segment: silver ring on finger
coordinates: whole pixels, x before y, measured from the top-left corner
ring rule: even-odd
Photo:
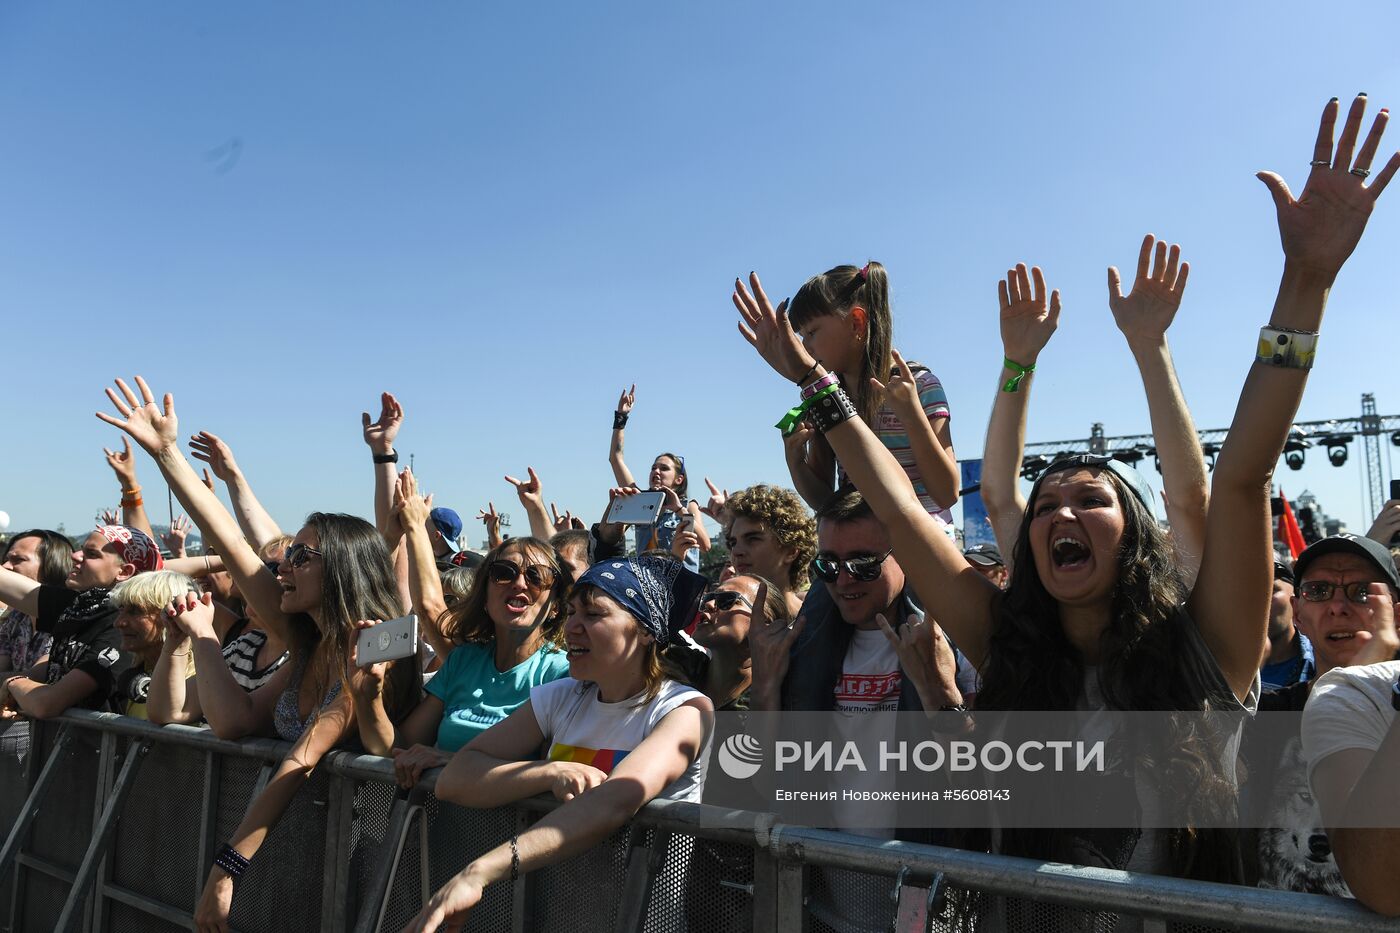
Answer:
[[[1331,164],[1330,160],[1320,159],[1316,159],[1309,162],[1310,167],[1319,167],[1330,168]]]
[[[1352,168],[1348,172],[1362,179],[1364,179],[1368,177],[1370,173],[1370,169],[1356,168]]]

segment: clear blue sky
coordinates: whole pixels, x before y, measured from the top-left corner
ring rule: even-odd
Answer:
[[[774,423],[793,394],[736,335],[729,293],[734,276],[757,268],[776,298],[832,264],[878,258],[891,270],[898,346],[945,381],[958,454],[978,457],[999,363],[995,282],[1018,259],[1040,264],[1066,300],[1061,330],[1040,361],[1029,439],[1083,437],[1097,420],[1113,435],[1148,430],[1140,382],[1105,305],[1104,267],[1131,267],[1145,231],[1181,242],[1194,272],[1171,339],[1189,403],[1201,427],[1226,427],[1282,265],[1270,200],[1253,172],[1273,168],[1301,188],[1322,103],[1366,89],[1375,106],[1400,106],[1397,12],[1387,5],[1343,16],[1315,3],[1134,5],[1110,4],[599,4],[55,3],[9,1],[0,6],[0,306],[6,409],[0,504],[18,526],[84,527],[118,492],[99,450],[119,436],[93,417],[110,376],[143,372],[157,392],[174,391],[183,428],[224,435],[274,516],[292,530],[310,509],[368,512],[372,474],[358,419],[389,388],[408,409],[399,449],[414,454],[424,485],[468,518],[487,501],[520,514],[502,474],[537,467],[549,498],[591,517],[602,509],[610,415],[621,387],[639,385],[627,446],[636,473],[665,448],[727,487],[787,479]],[[1400,189],[1386,196],[1336,289],[1300,420],[1356,415],[1362,391],[1376,391],[1382,413],[1400,412],[1393,347],[1395,257],[1400,254]],[[1303,472],[1278,471],[1290,496],[1311,487],[1330,511],[1363,528],[1358,448],[1342,470],[1313,454]],[[141,461],[148,504],[164,500],[153,464]]]

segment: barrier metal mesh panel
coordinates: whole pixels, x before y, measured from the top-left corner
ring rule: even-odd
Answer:
[[[51,933],[56,928],[58,919],[69,892],[69,886],[63,882],[33,870],[21,867],[21,883],[24,889],[21,917],[18,929],[24,933]]]
[[[750,887],[754,880],[754,852],[750,846],[677,836],[661,876],[653,883],[663,888],[678,884],[682,887],[684,926],[670,928],[686,930],[690,933],[752,933],[755,907]],[[648,930],[661,918],[655,912],[655,897],[648,919]]]
[[[175,925],[125,904],[108,900],[108,933],[187,933],[187,928]]]
[[[32,827],[26,851],[41,859],[72,871],[77,869],[91,839],[100,756],[100,735],[89,730],[74,730],[52,776]],[[47,722],[33,732],[39,753],[47,758],[58,728]]]
[[[421,821],[426,818],[429,844],[428,886],[430,895],[475,858],[508,841],[516,829],[516,813],[513,809],[474,810],[444,804],[429,795],[421,812],[411,824],[389,898],[382,931],[397,931],[416,915],[422,907]],[[482,902],[470,913],[466,928],[469,933],[494,933],[511,930],[513,894],[509,882],[487,887]]]
[[[0,726],[0,840],[5,839],[20,815],[29,789],[27,781],[29,766],[32,757],[29,752],[29,722],[19,721]],[[6,879],[0,879],[0,931],[7,933],[14,927],[11,917],[17,881],[12,872]]]
[[[529,874],[528,898],[533,906],[533,922],[527,928],[572,933],[612,933],[616,926],[619,903],[617,886],[625,875],[630,851],[630,827],[624,827],[590,851]],[[638,829],[648,837],[651,831]]]
[[[326,772],[316,771],[298,792],[259,849],[246,872],[236,881],[230,920],[232,928],[252,933],[286,930],[311,931],[321,928],[323,874],[333,866],[324,856],[329,782]],[[226,783],[221,785],[221,815],[224,795],[231,792],[245,802],[251,795],[251,781],[248,787],[234,789]]]
[[[182,910],[193,912],[196,882],[202,882],[199,845],[205,755],[198,750],[172,745],[153,745],[146,754],[120,812],[112,850],[112,881],[125,889]]]

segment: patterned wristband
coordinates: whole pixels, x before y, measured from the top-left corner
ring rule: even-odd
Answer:
[[[230,845],[224,844],[215,856],[214,865],[220,868],[233,877],[240,877],[249,866],[250,862]]]
[[[845,390],[837,386],[827,392],[815,402],[808,411],[808,416],[815,425],[818,431],[824,434],[839,424],[858,417],[855,409]]]
[[[800,396],[803,400],[811,398],[823,389],[838,384],[840,378],[834,373],[828,372],[825,376],[802,389]]]
[[[1276,328],[1266,326],[1261,329],[1256,352],[1256,361],[1279,367],[1307,370],[1312,368],[1315,358],[1318,333]]]

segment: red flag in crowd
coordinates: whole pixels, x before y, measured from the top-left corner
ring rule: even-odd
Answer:
[[[1280,525],[1279,531],[1281,539],[1287,544],[1292,557],[1296,560],[1306,546],[1301,530],[1287,497],[1280,488],[1279,492],[1283,505],[1283,511],[1279,519]]]

